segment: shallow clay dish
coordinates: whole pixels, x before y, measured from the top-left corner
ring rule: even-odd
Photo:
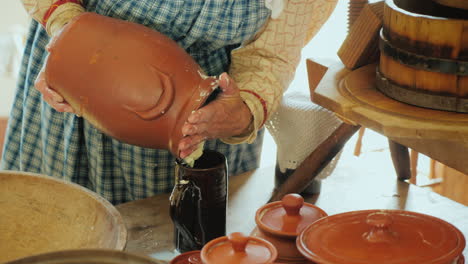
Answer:
[[[120,214],[107,200],[79,185],[63,181],[47,176],[23,172],[7,171],[0,171],[0,263],[47,252],[71,249],[92,248],[123,249],[125,245],[127,232]]]

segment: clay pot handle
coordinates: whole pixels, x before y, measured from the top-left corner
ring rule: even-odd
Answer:
[[[288,194],[283,197],[282,201],[282,205],[285,210],[287,215],[290,216],[298,216],[303,205],[304,204],[304,200],[302,196],[298,194],[292,193],[294,194]]]
[[[249,240],[249,237],[239,232],[235,232],[228,235],[228,240],[230,241],[235,252],[245,252],[245,248]]]
[[[390,228],[393,222],[391,215],[385,212],[377,212],[368,215],[366,221],[367,224],[371,227],[370,231],[363,234],[364,239],[371,243],[379,243],[383,242],[390,243],[394,243],[398,239],[398,235],[393,231]]]

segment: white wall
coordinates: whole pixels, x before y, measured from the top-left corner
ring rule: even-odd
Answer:
[[[29,17],[24,9],[20,0],[2,0],[2,7],[0,10],[0,32],[5,32],[11,25],[16,24],[26,25],[29,21]]]
[[[0,9],[0,116],[7,116],[10,111],[16,82],[16,78],[23,46],[23,40],[29,21],[29,17],[24,9],[20,0],[3,0]]]

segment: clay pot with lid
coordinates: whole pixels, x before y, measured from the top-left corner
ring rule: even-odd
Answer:
[[[273,264],[277,256],[277,252],[274,246],[269,242],[259,238],[246,236],[236,231],[235,233],[212,240],[203,247],[202,251],[191,251],[180,255],[172,260],[169,264],[252,264]]]
[[[278,251],[278,258],[275,263],[299,263],[303,264],[307,262],[306,258],[299,252],[296,246],[296,239],[303,230],[311,224],[320,219],[327,216],[326,212],[314,205],[309,203],[304,203],[303,197],[298,194],[289,194],[284,196],[281,201],[273,202],[265,205],[257,210],[255,219],[257,226],[253,231],[251,235],[263,238],[272,243]]]
[[[201,251],[199,250],[194,250],[196,251],[191,251],[183,253],[171,260],[170,264],[202,264],[201,259]]]
[[[145,26],[92,13],[85,13],[74,18],[52,42],[49,49],[50,53],[46,64],[45,73],[46,81],[51,88],[55,90],[83,117],[105,134],[129,144],[158,149],[166,149],[178,156],[178,143],[182,137],[181,127],[191,112],[201,107],[217,87],[217,78],[205,76],[200,66],[174,41],[162,34]]]
[[[457,228],[445,221],[431,216],[413,212],[400,210],[364,210],[332,215],[317,221],[305,229],[297,239],[297,246],[301,253],[309,260],[319,264],[370,264],[381,263],[402,264],[413,263],[436,264],[464,264],[463,251],[466,243],[463,235]]]

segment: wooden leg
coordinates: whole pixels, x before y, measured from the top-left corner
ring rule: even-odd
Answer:
[[[354,155],[358,157],[359,156],[360,156],[362,148],[362,142],[365,131],[365,127],[361,127],[359,130],[358,137],[355,147],[354,151]]]
[[[417,183],[417,167],[418,163],[419,153],[411,149],[410,152],[410,158],[411,170],[411,174],[410,183],[416,185]]]
[[[331,160],[335,157],[344,146],[347,141],[359,130],[360,126],[355,126],[343,123],[305,159],[287,180],[275,190],[269,202],[281,200],[284,195],[291,193],[301,193],[320,172],[324,168],[328,165]]]
[[[409,151],[408,153],[408,148],[400,144],[389,139],[389,145],[392,159],[397,175],[398,179],[403,181],[411,178],[410,162]]]

